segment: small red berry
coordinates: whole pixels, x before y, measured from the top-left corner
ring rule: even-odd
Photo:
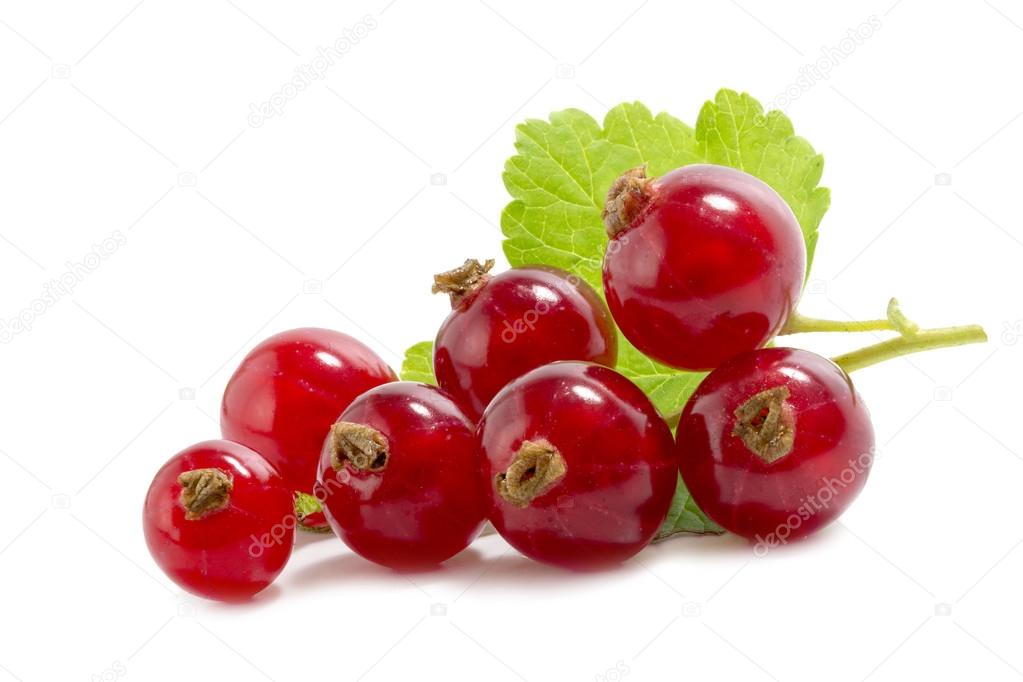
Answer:
[[[310,494],[295,492],[295,514],[299,524],[299,529],[307,531],[322,533],[330,533],[331,529],[327,521],[321,505],[318,499]]]
[[[652,538],[668,513],[678,477],[670,429],[642,391],[623,376],[603,366],[579,362],[557,362],[535,370],[505,386],[488,407],[478,428],[483,458],[483,470],[490,501],[489,518],[503,538],[528,557],[554,565],[580,569],[621,562],[638,553]]]
[[[336,417],[360,394],[383,383],[397,380],[394,372],[368,347],[346,334],[325,329],[303,328],[288,331],[272,336],[255,347],[243,360],[229,381],[224,394],[221,409],[221,430],[224,438],[244,444],[260,453],[281,472],[290,487],[294,490],[308,493],[312,490],[323,439]]]
[[[282,570],[292,552],[295,524],[291,490],[273,466],[255,452],[239,444],[220,439],[196,444],[176,454],[156,474],[145,499],[143,517],[144,533],[148,547],[155,561],[172,580],[187,591],[208,598],[227,601],[244,600],[268,586]]]
[[[544,266],[518,267],[495,276],[487,274],[493,263],[469,260],[459,268],[437,276],[434,291],[451,294],[452,311],[439,330],[434,347],[434,363],[438,384],[465,408],[470,417],[477,420],[494,395],[510,381],[531,370],[557,360],[585,360],[613,367],[617,358],[617,342],[614,324],[605,304],[588,284],[568,272]]]
[[[785,348],[768,348],[738,355],[708,375],[688,401],[681,417],[677,435],[677,452],[684,481],[698,506],[723,528],[769,547],[812,533],[841,515],[863,488],[873,460],[874,435],[868,412],[846,372],[828,359],[807,351]]]
[[[485,506],[479,483],[478,460],[473,425],[455,402],[436,387],[410,382],[397,382],[378,387],[358,397],[331,428],[322,448],[316,492],[332,528],[349,547],[365,558],[388,567],[406,569],[426,567],[442,563],[468,546],[483,527]]]
[[[610,238],[603,269],[604,288],[610,309],[623,334],[642,352],[670,366],[690,370],[710,370],[738,353],[761,347],[778,333],[799,299],[805,271],[806,249],[798,222],[786,202],[764,182],[744,172],[722,166],[691,164],[649,181],[641,167],[626,173],[612,185],[604,215]]]

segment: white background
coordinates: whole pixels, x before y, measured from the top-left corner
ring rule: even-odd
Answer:
[[[461,2],[276,3],[253,0],[127,0],[103,3],[2,2],[0,11],[0,319],[14,319],[41,296],[48,281],[79,272],[72,291],[30,314],[33,324],[0,348],[0,680],[360,679],[707,680],[1014,679],[1023,675],[1020,392],[1022,307],[1019,149],[1023,139],[1023,91],[1016,84],[1023,51],[1023,9],[1007,1],[757,4],[623,0],[615,3]],[[294,326],[329,326],[360,336],[396,366],[406,345],[432,337],[448,305],[428,292],[432,274],[472,257],[500,256],[499,214],[507,199],[499,176],[518,121],[572,106],[601,117],[609,106],[634,98],[693,123],[701,103],[724,85],[772,102],[824,53],[873,15],[881,26],[784,106],[800,132],[827,156],[824,184],[834,189],[802,313],[836,317],[876,318],[892,294],[924,325],[983,322],[992,343],[894,361],[855,376],[874,416],[880,454],[866,491],[841,521],[808,541],[758,558],[736,537],[677,539],[648,549],[618,571],[583,578],[533,565],[490,536],[437,572],[403,578],[357,559],[333,538],[301,542],[281,579],[250,606],[224,606],[187,596],[164,578],[145,551],[139,512],[151,476],[165,459],[192,442],[216,436],[220,393],[237,360],[263,336]],[[270,99],[304,65],[369,14],[377,27],[259,128],[249,125],[250,105]],[[795,339],[831,354],[870,342],[870,336]],[[91,270],[77,268],[98,243],[119,232],[125,241]]]

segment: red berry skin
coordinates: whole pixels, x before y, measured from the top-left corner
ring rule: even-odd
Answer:
[[[603,264],[604,291],[613,316],[624,335],[642,352],[672,367],[689,370],[710,370],[738,353],[759,348],[776,335],[799,300],[806,264],[805,244],[798,222],[787,204],[772,188],[753,176],[728,167],[698,164],[675,170],[652,182],[650,202],[629,226],[612,236]]]
[[[590,361],[613,367],[617,359],[617,340],[614,324],[606,305],[588,284],[568,272],[543,266],[517,267],[487,279],[486,283],[459,302],[439,330],[434,347],[434,362],[438,385],[462,405],[473,420],[478,420],[490,400],[510,381],[533,369],[558,360]]]
[[[503,538],[524,555],[541,562],[578,571],[619,563],[635,555],[653,538],[668,512],[678,477],[670,429],[642,391],[618,372],[596,364],[577,362],[557,362],[535,370],[505,386],[488,407],[478,427],[483,473],[490,503],[489,518]],[[499,477],[508,471],[524,442],[548,442],[564,459],[564,475],[523,506],[514,504],[499,492]]]
[[[324,437],[337,416],[359,395],[374,387],[398,379],[389,366],[368,347],[348,335],[327,329],[303,328],[283,332],[264,340],[245,357],[229,381],[223,397],[221,411],[221,429],[223,437],[243,444],[257,451],[279,470],[293,490],[310,493],[315,482],[317,465]]]
[[[738,355],[707,376],[685,406],[677,433],[677,452],[684,481],[698,506],[723,528],[768,547],[808,535],[839,517],[863,488],[873,461],[874,435],[868,411],[847,374],[830,360],[807,351],[787,348],[769,348]],[[779,386],[788,390],[785,407],[792,420],[791,451],[769,463],[759,456],[736,433],[737,409],[754,395]]]
[[[301,528],[315,532],[331,532],[325,516],[324,512],[320,511],[303,516],[299,521]]]
[[[354,552],[371,561],[400,570],[414,570],[435,566],[465,549],[482,530],[486,508],[480,486],[474,426],[452,399],[433,386],[411,382],[396,382],[377,387],[356,399],[337,421],[368,426],[382,434],[387,443],[387,462],[380,471],[360,470],[347,460],[339,471],[332,464],[332,435],[323,444],[316,495],[321,501],[331,528]]]
[[[267,587],[283,569],[292,552],[295,526],[292,491],[275,468],[257,453],[240,444],[221,440],[213,440],[196,444],[176,454],[157,473],[146,495],[143,514],[143,528],[148,548],[157,564],[180,587],[202,597],[224,601],[243,601]],[[183,485],[177,479],[185,472],[210,468],[217,469],[231,478],[232,486],[226,506],[195,519],[188,519],[181,498]]]

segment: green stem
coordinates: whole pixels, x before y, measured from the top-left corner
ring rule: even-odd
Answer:
[[[821,319],[804,316],[797,312],[792,313],[779,335],[799,333],[826,332],[856,332],[879,331],[896,331],[904,335],[912,334],[919,330],[918,326],[909,320],[902,311],[897,299],[891,298],[888,304],[886,312],[886,319],[881,319],[857,321],[845,321]]]
[[[890,320],[885,319],[854,321],[831,320],[808,317],[794,312],[789,318],[779,335],[820,332],[855,332],[878,331],[891,331],[895,329]]]
[[[832,360],[848,373],[896,357],[921,351],[983,342],[987,341],[987,335],[980,325],[967,325],[963,326],[920,330],[906,330],[898,337],[875,344],[836,357]]]

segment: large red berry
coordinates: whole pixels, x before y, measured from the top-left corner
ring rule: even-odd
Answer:
[[[570,568],[585,568],[621,562],[634,555],[650,541],[666,517],[678,477],[671,431],[643,392],[622,375],[603,366],[579,362],[558,362],[535,370],[507,385],[487,408],[478,429],[483,458],[483,470],[490,501],[489,517],[500,534],[520,552],[539,561]]]
[[[485,507],[479,480],[477,448],[472,424],[455,402],[436,387],[410,382],[397,382],[375,388],[356,399],[331,428],[322,449],[316,495],[321,501],[331,527],[349,547],[368,560],[397,569],[416,568],[438,564],[460,552],[477,536],[483,524]]]
[[[258,452],[279,469],[292,490],[307,492],[312,490],[323,439],[337,416],[360,394],[383,383],[397,380],[394,372],[368,347],[346,334],[325,329],[303,328],[279,333],[258,344],[244,359],[229,381],[223,397],[221,412],[221,429],[224,438],[244,444]]]
[[[868,412],[847,374],[830,360],[807,351],[785,348],[770,348],[745,353],[728,361],[706,377],[684,408],[677,434],[677,451],[683,478],[697,505],[722,527],[768,547],[809,534],[840,516],[864,486],[873,459],[874,435]]]
[[[282,570],[292,552],[295,524],[291,489],[271,464],[249,448],[229,441],[215,440],[196,444],[175,455],[157,473],[146,496],[143,514],[144,533],[148,547],[155,561],[168,576],[184,589],[207,598],[229,601],[246,599],[269,585]]]
[[[460,268],[437,276],[434,291],[450,293],[453,310],[440,328],[434,347],[435,372],[440,386],[462,404],[472,419],[478,419],[494,395],[510,381],[533,369],[557,360],[585,360],[613,367],[617,358],[617,345],[614,325],[606,306],[594,290],[579,278],[561,270],[543,266],[518,267],[492,277],[486,273],[494,263],[469,260]]]
[[[610,309],[623,334],[643,353],[674,367],[691,370],[711,370],[735,354],[760,347],[776,335],[797,304],[806,266],[805,245],[799,225],[787,203],[770,187],[752,175],[724,166],[692,165],[677,169],[653,181],[646,178],[642,168],[627,172],[611,187],[604,216],[610,237],[603,268],[604,288]]]

